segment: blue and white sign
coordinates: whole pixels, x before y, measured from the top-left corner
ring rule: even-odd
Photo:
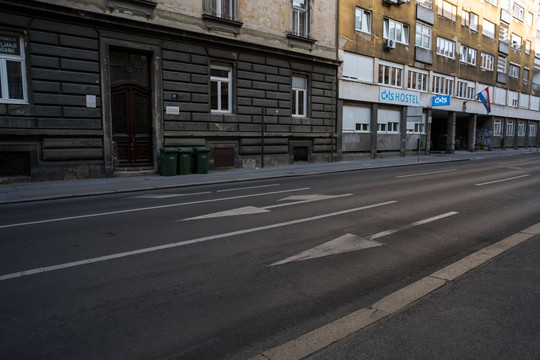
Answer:
[[[450,96],[448,95],[444,95],[440,96],[436,96],[432,97],[432,105],[433,107],[438,106],[445,106],[450,105]]]
[[[412,92],[408,91],[404,91],[399,89],[388,88],[380,87],[379,102],[382,103],[386,103],[400,105],[414,106],[418,106],[420,102],[420,97],[419,93]]]

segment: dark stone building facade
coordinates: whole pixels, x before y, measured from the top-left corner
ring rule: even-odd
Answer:
[[[209,169],[287,164],[297,161],[330,161],[334,153],[336,80],[338,63],[334,60],[291,49],[278,49],[261,44],[243,42],[234,37],[222,37],[163,26],[146,19],[137,20],[30,1],[19,3],[0,0],[0,34],[6,43],[20,44],[20,56],[12,59],[9,54],[0,55],[0,62],[20,64],[20,73],[8,73],[5,83],[13,91],[0,101],[0,177],[24,176],[34,181],[114,176],[124,172],[155,173],[160,169],[160,149],[164,147],[209,147]]]

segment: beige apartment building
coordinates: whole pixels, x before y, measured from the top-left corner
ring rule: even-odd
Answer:
[[[209,148],[209,169],[266,166],[308,161],[331,161],[335,152],[337,85],[337,0],[295,0],[30,0],[22,1],[0,0],[0,177],[22,177],[34,180],[66,179],[153,173],[160,172],[160,149],[166,147]]]
[[[342,0],[339,4],[339,58],[343,61],[339,77],[339,126],[342,131],[339,143],[343,158],[375,157],[390,154],[403,156],[420,148],[422,152],[468,150],[532,146],[537,146],[540,115],[540,101],[538,69],[540,46],[536,42],[538,1],[485,0],[481,1],[443,0],[408,1],[404,0]],[[488,88],[491,107],[489,113],[476,94]]]

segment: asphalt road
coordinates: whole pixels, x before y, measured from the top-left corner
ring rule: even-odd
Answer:
[[[0,208],[0,358],[12,359],[246,359],[368,305],[414,281],[477,250],[539,222],[540,214],[540,160],[537,156],[518,159],[497,159],[356,171],[344,173],[158,191],[8,205]]]

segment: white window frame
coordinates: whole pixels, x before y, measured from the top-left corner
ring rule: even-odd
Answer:
[[[486,2],[492,5],[497,6],[497,1],[499,0],[483,0]]]
[[[514,131],[514,122],[513,120],[509,120],[508,122],[507,120],[507,127],[506,125],[507,130],[506,132],[506,136],[510,137],[515,135]]]
[[[21,104],[28,104],[27,90],[26,67],[23,36],[7,32],[0,32],[0,44],[4,43],[3,42],[2,36],[9,37],[8,42],[12,42],[13,38],[17,38],[17,42],[19,49],[19,54],[8,54],[0,53],[0,84],[1,88],[0,93],[0,103]],[[22,98],[11,98],[9,92],[9,83],[7,67],[8,62],[18,63],[21,70],[21,76]]]
[[[519,79],[520,73],[520,68],[522,68],[518,65],[513,63],[510,63],[508,67],[508,76],[514,78]]]
[[[492,55],[485,53],[482,52],[481,55],[481,65],[480,63],[481,69],[492,71],[494,70],[494,65],[495,57]]]
[[[473,82],[460,79],[457,80],[456,91],[456,97],[466,99],[471,99],[471,100],[475,99],[476,95],[476,91],[475,83]]]
[[[502,73],[506,74],[507,70],[506,71],[507,63],[507,58],[503,56],[499,55],[497,61],[497,71]]]
[[[409,45],[409,26],[389,18],[384,18],[383,23],[383,39],[391,39],[396,41],[405,45]]]
[[[233,96],[232,91],[232,67],[224,65],[216,64],[211,64],[211,71],[214,70],[227,71],[227,77],[217,76],[211,74],[210,79],[211,83],[216,83],[217,95],[217,108],[212,108],[210,112],[217,113],[232,113],[232,100]],[[228,95],[227,100],[227,108],[224,107],[222,96],[222,84],[226,84],[227,88]],[[213,94],[211,94],[212,99]]]
[[[304,118],[307,117],[307,96],[308,98],[307,88],[308,80],[306,76],[298,75],[292,75],[292,100],[291,105],[293,106],[291,109],[292,117],[300,117]]]
[[[490,38],[495,39],[496,25],[496,24],[488,20],[484,19],[483,18],[482,34]]]
[[[309,17],[309,0],[292,0],[293,30],[293,34],[296,36],[308,38],[310,33],[309,24],[310,24]]]
[[[372,14],[372,12],[361,8],[360,7],[356,7],[355,14],[355,30],[371,34]]]
[[[415,46],[429,50],[431,50],[432,28],[429,26],[420,23],[416,23],[416,35]],[[426,42],[427,40],[427,44],[426,46]]]
[[[526,23],[528,27],[532,27],[533,26],[534,16],[531,12],[527,12],[527,14]]]
[[[418,0],[417,3],[429,9],[433,9],[433,0]]]
[[[420,70],[414,69],[409,68],[408,73],[408,81],[407,85],[408,89],[423,92],[427,92],[429,87],[429,72]]]
[[[460,48],[460,61],[467,64],[473,65],[475,66],[476,64],[477,50],[463,45],[461,45]]]
[[[453,59],[455,59],[455,54],[456,44],[455,42],[441,37],[437,37],[437,46],[436,53],[439,55]]]
[[[529,137],[535,137],[537,134],[537,124],[535,123],[530,123],[529,126]]]
[[[495,120],[494,123],[493,136],[502,136],[503,132],[502,129],[502,120]]]
[[[432,93],[440,95],[453,95],[454,85],[454,78],[452,77],[440,74],[433,74],[432,83]]]
[[[235,0],[206,0],[206,6],[210,7],[209,12],[210,10],[211,15],[221,18],[233,20],[235,17]]]
[[[521,121],[518,121],[518,137],[525,137],[526,135],[526,126],[525,122]]]
[[[522,45],[522,37],[516,34],[512,33],[511,36],[511,47],[516,50],[521,51]]]
[[[477,32],[478,30],[478,24],[479,16],[475,13],[466,11],[462,11],[462,25],[473,31]]]
[[[439,0],[438,13],[438,15],[450,20],[454,22],[456,22],[457,18],[457,6],[448,2],[444,0]]]
[[[401,88],[403,83],[403,74],[404,70],[402,65],[398,65],[381,61],[379,64],[379,74],[378,78],[379,84],[388,86]]]
[[[425,116],[423,113],[421,117],[420,116],[420,121],[412,120],[407,119],[406,126],[406,130],[407,134],[426,134]]]
[[[513,6],[513,17],[518,20],[518,21],[523,22],[524,18],[524,8],[519,5],[516,3],[514,3]]]
[[[371,133],[371,112],[371,108],[363,108],[355,106],[343,105],[343,133]],[[370,116],[360,116],[362,112],[369,112]],[[352,128],[351,124],[354,124],[354,128]]]

